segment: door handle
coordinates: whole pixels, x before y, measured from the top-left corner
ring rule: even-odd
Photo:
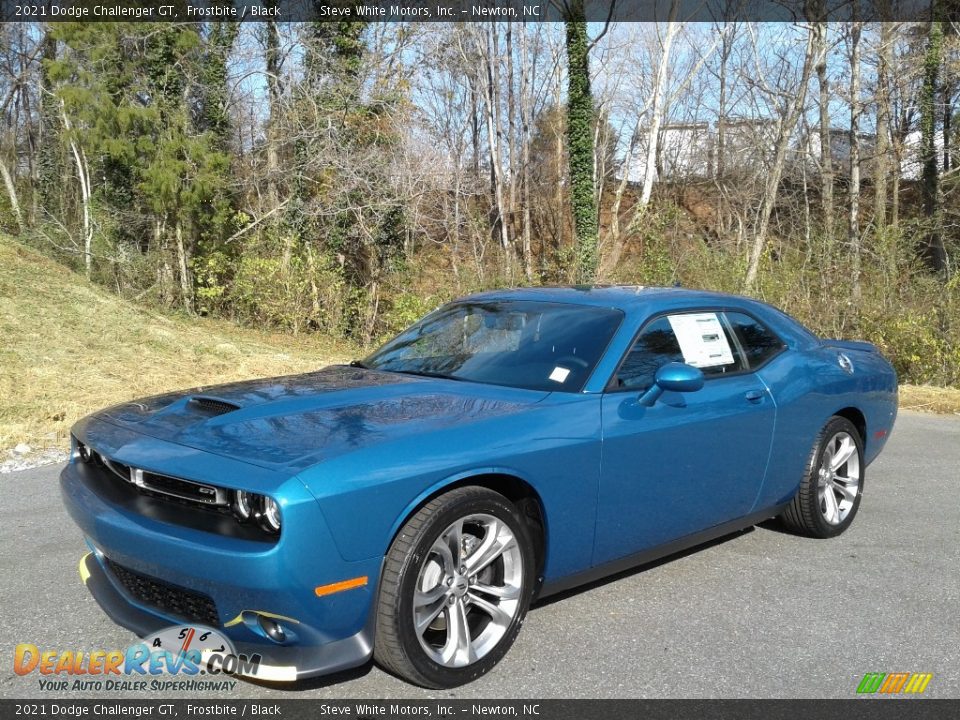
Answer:
[[[764,395],[764,391],[760,390],[750,390],[745,393],[745,398],[749,401],[753,403],[758,403],[763,400]]]

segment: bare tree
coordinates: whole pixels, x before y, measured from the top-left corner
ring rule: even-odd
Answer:
[[[889,22],[880,22],[879,38],[876,50],[877,59],[875,100],[876,104],[876,146],[873,165],[874,199],[874,226],[879,234],[884,231],[887,221],[887,200],[890,169],[891,136],[891,101],[890,74],[892,66],[893,40],[893,24]]]
[[[736,37],[736,24],[727,24],[717,30],[721,37],[719,64],[717,75],[718,83],[717,132],[715,156],[715,175],[718,179],[725,175],[726,131],[729,97],[729,66]]]
[[[819,158],[821,185],[821,200],[824,231],[828,241],[832,241],[834,220],[834,190],[835,178],[832,155],[830,105],[831,94],[827,69],[829,27],[826,21],[819,19],[812,24],[813,42],[816,55],[816,68],[819,96]],[[819,13],[823,12],[822,4],[814,10]]]
[[[466,63],[472,54],[480,60],[481,66],[478,76],[481,95],[483,101],[484,123],[486,127],[491,189],[491,204],[490,223],[493,234],[499,239],[507,276],[513,276],[513,249],[507,222],[504,189],[504,170],[501,143],[501,97],[499,33],[495,24],[485,25],[470,25],[466,27],[465,34],[469,44],[461,44],[461,52]]]
[[[812,26],[807,30],[802,65],[798,81],[782,86],[771,86],[766,80],[762,71],[757,67],[760,86],[779,110],[773,158],[768,174],[754,238],[750,251],[744,285],[747,290],[751,290],[755,284],[760,262],[766,243],[770,221],[793,132],[803,111],[807,88],[814,63],[814,30]]]
[[[92,244],[94,231],[93,227],[92,204],[92,191],[89,164],[84,150],[77,136],[73,131],[73,126],[65,109],[61,105],[61,117],[64,129],[68,138],[69,147],[76,165],[77,176],[81,191],[82,211],[83,250],[85,271],[88,278],[92,275]]]
[[[852,292],[854,300],[859,300],[861,296],[860,276],[861,268],[861,248],[859,211],[860,199],[860,120],[862,112],[861,83],[861,40],[863,23],[855,19],[850,25],[849,31],[850,61],[850,146],[849,169],[849,206],[847,235],[852,264]],[[854,18],[858,15],[858,0],[854,0],[853,7]]]
[[[21,24],[7,23],[0,30],[0,118],[2,122],[0,129],[0,171],[12,214],[18,230],[22,232],[27,228],[17,187],[20,159],[25,154],[28,165],[28,177],[32,182],[35,178],[35,164],[33,160],[35,141],[33,110],[33,89],[35,85],[36,61],[42,49],[29,27]]]
[[[533,108],[533,100],[531,86],[531,77],[534,73],[535,67],[529,63],[527,29],[526,21],[521,24],[520,39],[520,75],[521,79],[519,109],[520,116],[521,170],[520,180],[522,213],[522,246],[524,273],[528,282],[533,280],[533,261],[531,243],[530,152],[530,125]]]
[[[665,32],[662,42],[662,51],[653,88],[652,106],[650,120],[647,133],[643,182],[638,204],[640,208],[645,208],[649,202],[656,172],[656,150],[661,124],[663,120],[664,96],[666,92],[666,85],[668,74],[670,50],[675,36],[681,25],[676,22],[679,5],[679,0],[672,0]]]
[[[937,123],[937,102],[941,77],[943,44],[944,38],[942,23],[933,19],[927,26],[926,47],[924,53],[924,78],[920,96],[921,134],[920,158],[922,167],[921,189],[923,209],[931,225],[919,253],[931,271],[939,273],[948,272],[946,251],[942,231],[942,203],[939,161],[936,145]]]

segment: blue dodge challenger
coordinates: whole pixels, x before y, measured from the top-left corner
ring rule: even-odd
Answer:
[[[510,290],[473,295],[441,307],[362,361],[299,375],[189,390],[120,405],[81,419],[72,430],[72,457],[59,478],[64,502],[91,548],[81,561],[81,577],[113,620],[145,637],[178,622],[215,628],[241,652],[260,655],[257,678],[290,681],[354,667],[374,659],[390,672],[422,686],[446,689],[489,672],[513,644],[532,601],[778,516],[794,532],[817,538],[836,537],[850,526],[861,502],[866,467],[885,446],[897,413],[897,381],[891,365],[868,343],[820,339],[781,311],[747,298],[674,288],[575,287]]]

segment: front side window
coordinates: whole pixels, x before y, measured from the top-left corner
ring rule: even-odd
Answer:
[[[686,363],[698,368],[708,377],[740,371],[746,367],[739,347],[720,313],[715,312],[672,313],[655,319],[645,326],[618,370],[613,383],[613,389],[645,390],[652,386],[656,372],[662,366],[671,362]]]
[[[457,302],[437,310],[389,342],[362,363],[366,367],[391,372],[440,377],[536,390],[577,392],[581,390],[621,322],[624,313],[614,309],[568,304],[522,301]]]

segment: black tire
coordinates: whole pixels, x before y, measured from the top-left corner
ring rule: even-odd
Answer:
[[[535,583],[535,556],[526,524],[515,506],[499,494],[483,487],[469,486],[455,489],[433,499],[416,512],[401,528],[386,555],[378,594],[374,658],[386,670],[414,684],[433,689],[452,688],[479,678],[495,666],[514,642],[528,610]],[[421,570],[428,561],[434,544],[456,520],[477,514],[489,515],[506,524],[516,539],[522,560],[520,571],[522,582],[516,612],[501,639],[478,660],[462,667],[450,667],[435,661],[422,646],[414,626],[414,598]],[[451,615],[440,613],[447,619]]]
[[[815,538],[828,538],[837,536],[844,532],[854,520],[861,501],[865,476],[865,465],[863,451],[863,441],[858,430],[848,419],[838,416],[833,416],[817,436],[807,463],[806,473],[794,498],[780,517],[785,526],[796,533]],[[852,438],[856,448],[856,456],[859,482],[851,505],[844,518],[836,523],[829,523],[825,516],[824,505],[819,493],[820,472],[825,450],[830,442],[840,434],[845,434]]]

